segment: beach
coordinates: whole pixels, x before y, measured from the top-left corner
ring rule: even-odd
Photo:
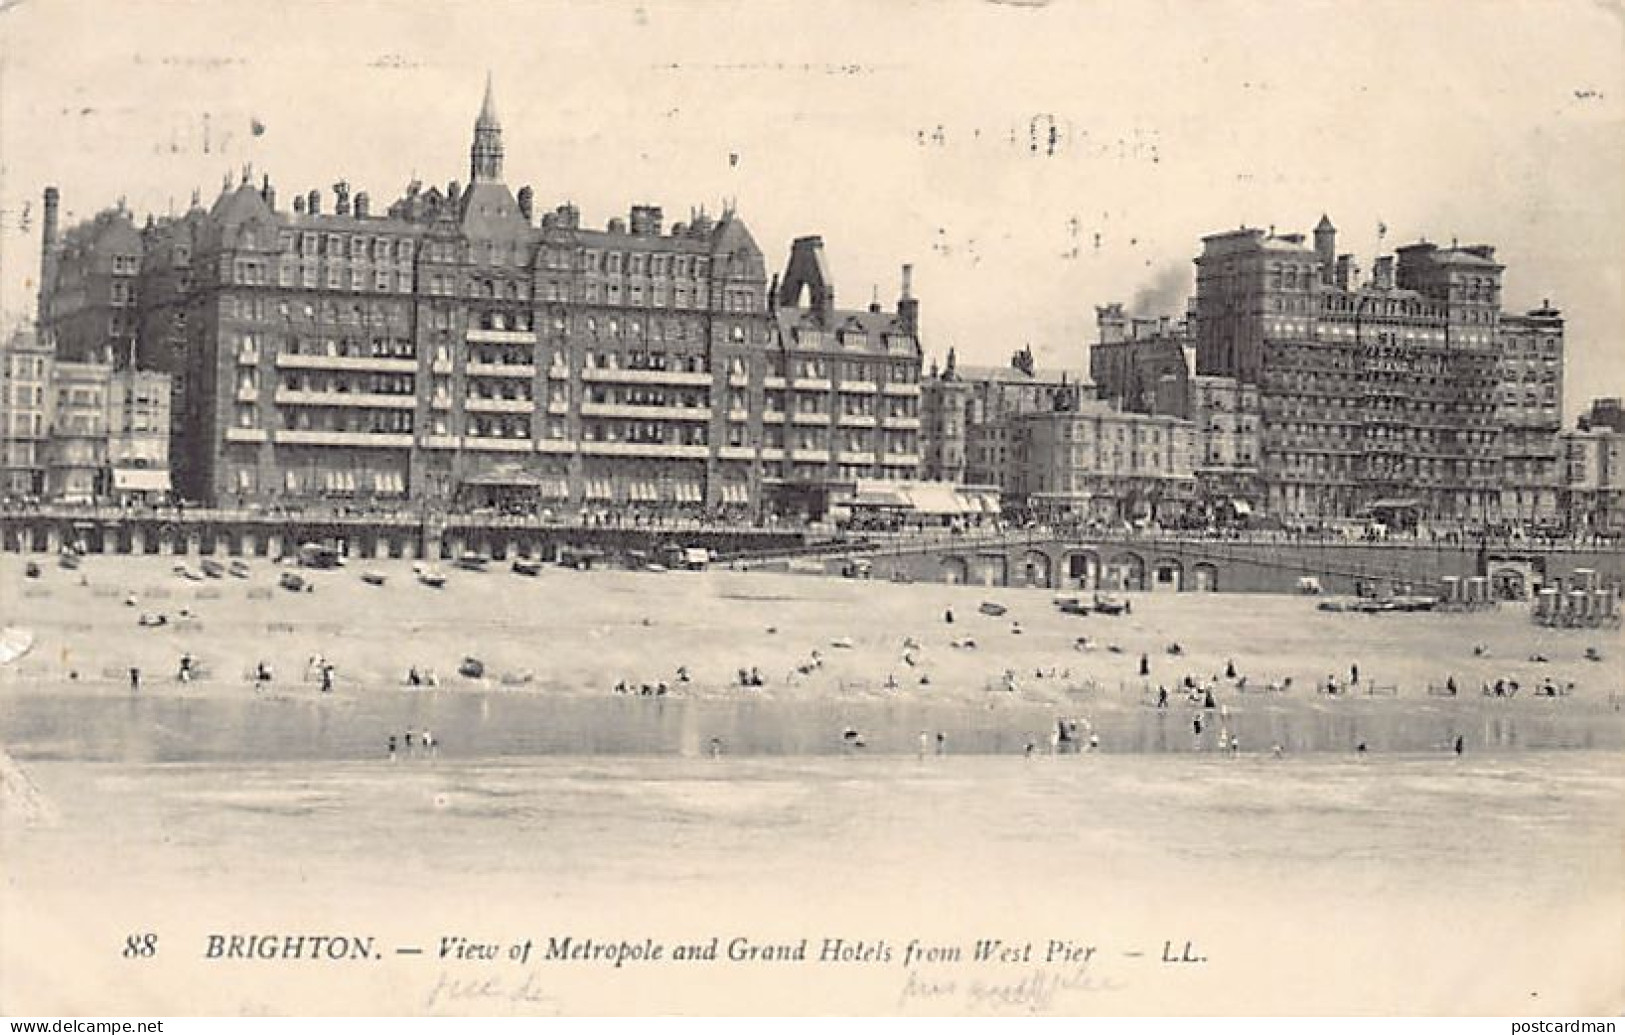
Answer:
[[[1243,749],[1427,751],[1454,744],[1478,750],[1625,746],[1617,631],[1536,627],[1521,606],[1466,614],[1343,614],[1317,611],[1313,597],[1133,594],[1129,615],[1064,615],[1049,592],[726,572],[581,572],[549,566],[538,577],[448,569],[444,588],[423,587],[403,562],[301,572],[312,592],[278,589],[279,568],[258,562],[246,578],[188,580],[171,573],[173,558],[90,558],[76,573],[48,566],[39,579],[23,579],[19,557],[2,558],[0,577],[15,588],[0,622],[30,632],[32,649],[0,672],[8,702],[0,736],[15,754],[130,759],[377,757],[409,725],[434,727],[446,752],[465,757],[571,753],[817,753],[848,750],[851,727],[871,753],[917,753],[920,732],[945,733],[950,750],[995,754],[1049,746],[1058,721],[1095,729],[1103,751],[1216,749],[1221,732],[1242,737]],[[1501,680],[1521,685],[1513,699],[1483,696],[1480,687]],[[103,706],[110,695],[144,719],[134,724]],[[333,691],[322,693],[317,658],[333,665]],[[1573,692],[1555,699],[1534,695],[1543,680]],[[458,673],[467,657],[482,663],[478,679]],[[999,618],[978,613],[984,600],[1007,608]],[[361,580],[362,570],[387,575],[382,587]],[[1169,691],[1168,708],[1154,708],[1159,686]],[[1316,692],[1332,676],[1343,693]],[[436,682],[409,685],[411,670]],[[178,680],[183,656],[194,678]],[[137,624],[162,613],[165,626]],[[256,684],[261,663],[273,678]]]
[[[6,628],[29,631],[28,651],[0,670],[1,822],[7,877],[0,899],[0,1004],[7,1012],[240,1013],[1384,1014],[1601,1014],[1625,1008],[1625,720],[1618,709],[1618,632],[1538,628],[1515,606],[1468,614],[1333,614],[1306,597],[1134,595],[1127,616],[1063,615],[1049,593],[726,572],[458,572],[440,590],[417,585],[408,565],[378,565],[383,587],[361,581],[362,566],[312,573],[310,594],[277,589],[278,570],[258,561],[247,579],[180,579],[170,558],[97,558],[25,580],[19,558],[2,557]],[[367,947],[364,960],[215,958],[232,937],[315,943]],[[666,955],[612,963],[543,953],[602,943]],[[1211,691],[1155,707],[1154,688],[1188,676]],[[1358,664],[1361,688],[1327,696],[1312,685]],[[459,941],[502,949],[488,963],[440,954]],[[132,963],[127,938],[154,934],[153,957]],[[316,655],[335,666],[331,692],[305,670]],[[1483,697],[1478,684],[1516,678],[1517,696]],[[1552,699],[1527,692],[1546,678],[1574,690]],[[409,667],[437,671],[438,686],[407,685]],[[673,961],[682,946],[716,950],[716,960]],[[1251,683],[1293,686],[1259,693],[1223,675],[1231,665]],[[458,675],[463,656],[484,661],[484,678]],[[1077,722],[1081,736],[1058,746],[1056,723]],[[257,689],[251,671],[263,661],[275,675]],[[762,686],[739,686],[739,669],[762,673]],[[1428,694],[1454,675],[1457,697]],[[502,957],[529,940],[535,957]],[[176,679],[183,653],[197,678]]]

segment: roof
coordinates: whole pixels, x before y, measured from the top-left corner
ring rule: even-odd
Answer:
[[[775,313],[781,333],[787,341],[793,341],[793,331],[803,328],[825,331],[857,331],[871,336],[887,334],[906,334],[910,332],[896,313],[881,311],[835,309],[827,323],[816,309],[780,306]]]
[[[1069,386],[1087,386],[1092,383],[1087,371],[1063,370],[1040,368],[1031,374],[1012,366],[989,366],[958,364],[955,368],[955,375],[960,381],[1020,384],[1039,386],[1059,385],[1063,383]]]

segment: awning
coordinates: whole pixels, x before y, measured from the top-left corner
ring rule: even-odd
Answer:
[[[130,468],[132,469],[113,469],[113,487],[115,491],[150,492],[169,492],[171,487],[169,471],[161,469]]]
[[[844,502],[849,506],[867,507],[909,508],[913,503],[898,484],[879,481],[859,480],[851,499]]]
[[[951,485],[939,483],[923,483],[909,486],[905,491],[907,496],[915,511],[922,514],[935,515],[958,515],[965,512],[965,506],[959,495]]]
[[[1252,507],[1248,501],[1236,499],[1231,499],[1229,502],[1235,514],[1242,516],[1249,516],[1252,512]]]
[[[464,478],[462,484],[472,486],[503,486],[540,487],[548,481],[541,476],[516,464],[504,464],[491,466]]]
[[[1394,510],[1417,509],[1421,508],[1421,501],[1417,499],[1389,499],[1376,501],[1367,508],[1372,511],[1383,510]]]

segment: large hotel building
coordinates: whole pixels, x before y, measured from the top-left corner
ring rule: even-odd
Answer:
[[[128,235],[104,226],[101,235],[121,244],[117,263],[106,256],[105,298],[53,291],[85,279],[48,230],[40,324],[64,358],[107,353],[171,375],[175,418],[171,458],[178,494],[211,503],[354,499],[582,509],[613,505],[666,512],[801,513],[861,479],[911,479],[919,467],[921,346],[906,266],[897,308],[839,309],[820,238],[797,239],[782,279],[768,280],[762,252],[733,210],[666,225],[660,208],[639,205],[601,230],[586,229],[570,204],[537,215],[529,186],[514,192],[504,183],[502,134],[489,84],[473,134],[469,184],[425,188],[416,183],[380,212],[364,194],[336,184],[329,212],[315,190],[281,207],[268,181],[227,186],[215,202]],[[84,314],[88,299],[112,307],[113,320]]]
[[[1336,253],[1336,229],[1323,217],[1309,244],[1302,236],[1247,228],[1205,237],[1197,264],[1196,372],[1257,386],[1261,408],[1260,469],[1269,512],[1283,516],[1332,517],[1387,511],[1450,521],[1553,518],[1558,475],[1555,440],[1561,409],[1562,319],[1548,306],[1522,317],[1501,313],[1501,266],[1490,246],[1409,245],[1376,260],[1370,280],[1356,284],[1352,257]]]

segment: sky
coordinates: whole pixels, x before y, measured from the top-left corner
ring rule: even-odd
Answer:
[[[281,199],[346,180],[382,210],[415,177],[427,184],[468,179],[468,146],[488,70],[494,77],[510,186],[533,185],[539,209],[572,200],[595,227],[641,203],[662,205],[668,222],[733,203],[776,270],[796,235],[822,234],[841,305],[896,300],[901,264],[912,263],[928,355],[992,364],[1031,344],[1041,365],[1085,368],[1098,305],[1120,300],[1148,316],[1183,311],[1202,235],[1245,225],[1308,233],[1324,212],[1366,271],[1373,256],[1417,240],[1494,244],[1506,266],[1504,304],[1519,311],[1551,300],[1568,318],[1566,409],[1572,418],[1594,396],[1625,393],[1625,0],[1370,0],[1347,2],[1251,0],[939,0],[484,2],[271,0],[0,0],[0,312],[15,319],[31,311],[38,266],[40,191],[57,184],[68,223],[122,199],[138,215],[184,211],[195,188],[209,204],[226,176],[270,174]]]

